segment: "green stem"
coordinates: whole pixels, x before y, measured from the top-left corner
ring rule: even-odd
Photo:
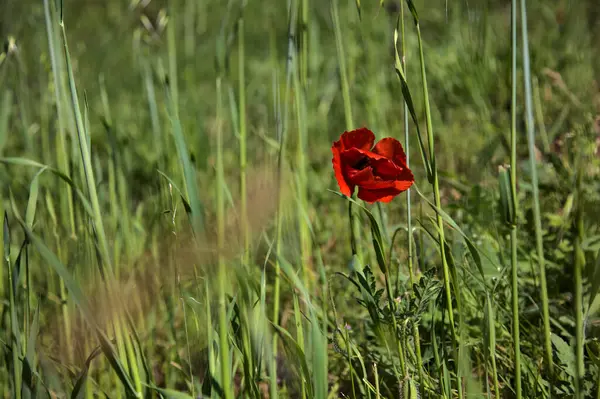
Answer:
[[[346,348],[346,358],[349,369],[353,398],[356,399],[356,392],[354,378],[354,371],[351,359],[352,354],[351,343],[350,344],[348,329],[344,327],[344,337]]]
[[[221,77],[218,77],[216,81],[217,99],[217,130],[216,141],[217,153],[216,162],[217,184],[216,203],[217,201],[217,236],[218,258],[218,292],[219,310],[218,314],[219,332],[219,349],[221,372],[221,381],[222,387],[225,393],[225,399],[233,399],[232,385],[229,360],[228,321],[226,296],[227,286],[227,275],[225,262],[223,256],[223,251],[225,244],[225,215],[223,190],[224,180],[222,124],[222,86]]]
[[[239,158],[240,180],[241,219],[242,238],[244,251],[243,258],[243,264],[248,266],[250,257],[249,251],[250,245],[247,204],[247,183],[246,179],[247,171],[247,151],[246,147],[247,138],[246,115],[245,61],[244,38],[244,20],[242,16],[238,22],[238,44],[239,76],[239,121],[240,125],[239,138]]]
[[[513,208],[510,233],[511,251],[511,285],[512,307],[512,332],[514,348],[514,354],[515,370],[514,374],[515,380],[515,391],[517,399],[521,399],[522,395],[521,380],[521,362],[520,339],[519,304],[518,275],[518,268],[517,253],[518,249],[517,232],[517,219],[518,205],[517,188],[516,184],[517,180],[517,155],[516,108],[517,62],[517,0],[513,0],[511,6],[511,41],[512,45],[511,62],[511,141],[510,172],[512,209]]]
[[[416,366],[418,371],[420,387],[420,392],[422,398],[425,394],[425,383],[426,383],[424,375],[424,369],[422,359],[421,349],[420,342],[420,337],[418,323],[413,321],[413,336],[414,342],[417,361],[417,365]]]
[[[438,209],[442,209],[438,175],[434,147],[434,136],[427,83],[422,39],[419,21],[415,18],[420,60],[420,64],[424,102],[426,117],[426,122],[432,177],[432,184],[434,192],[434,201],[435,205]],[[451,329],[453,350],[456,364],[458,364],[458,341],[454,318],[454,312],[452,303],[451,278],[445,244],[444,222],[441,214],[436,213],[436,220],[438,229],[440,250],[443,270],[444,287],[446,299],[447,310]],[[460,375],[457,379],[457,387],[459,399],[463,397],[462,386]],[[460,303],[457,297],[457,311],[459,315],[461,314]],[[457,374],[459,374],[457,367]]]
[[[544,337],[544,344],[546,359],[546,365],[551,378],[551,383],[550,392],[552,392],[552,381],[554,373],[551,338],[549,307],[548,293],[546,275],[542,231],[537,170],[534,123],[532,99],[531,77],[529,51],[527,24],[526,0],[522,0],[521,5],[522,34],[524,79],[525,91],[525,105],[527,133],[533,201],[533,208],[537,257],[540,273],[541,295],[543,317]]]
[[[301,265],[303,281],[309,290],[311,282],[308,277],[308,273],[311,262],[311,238],[309,226],[307,218],[308,207],[307,190],[307,177],[306,156],[307,150],[306,105],[306,86],[302,86],[298,76],[298,62],[294,70],[294,100],[296,107],[297,135],[297,148],[296,155],[297,177],[297,195],[298,205],[296,209],[296,215],[299,231],[301,259]]]
[[[579,163],[577,172],[576,187],[577,203],[575,225],[575,233],[574,285],[574,309],[576,316],[576,351],[575,349],[576,365],[575,399],[583,399],[584,392],[583,387],[585,373],[584,352],[583,308],[583,287],[582,274],[585,267],[585,255],[582,247],[582,243],[584,239],[583,198],[582,182],[583,178],[583,157],[578,156]]]
[[[284,199],[282,193],[284,181],[284,169],[286,136],[289,116],[289,93],[296,63],[295,59],[297,55],[295,45],[296,35],[295,26],[297,7],[296,2],[293,0],[289,10],[288,31],[289,29],[288,44],[288,62],[286,66],[286,81],[284,99],[284,107],[283,116],[278,115],[278,135],[279,143],[278,166],[278,203],[276,229],[276,238],[275,251],[276,255],[275,266],[274,297],[273,320],[273,324],[279,325],[281,273],[281,265],[279,260],[282,248],[283,204]],[[272,343],[273,358],[271,360],[271,373],[270,399],[278,399],[277,379],[278,334],[273,334]]]
[[[412,227],[411,204],[411,191],[409,188],[406,192],[406,200],[407,208],[406,212],[407,218],[407,232],[408,254],[408,260],[407,264],[408,268],[410,285],[411,291],[415,282],[414,279],[413,252]],[[410,152],[409,129],[409,111],[406,103],[404,101],[403,114],[405,144],[406,164],[408,168],[410,165]],[[405,27],[404,16],[404,2],[401,2],[401,27],[402,49],[402,63],[405,76],[407,73],[407,67],[406,60],[407,56]]]
[[[20,337],[18,333],[17,308],[16,310],[14,285],[10,253],[10,247],[11,243],[7,212],[4,215],[3,226],[4,256],[4,261],[8,276],[9,300],[10,332],[11,338],[9,342],[11,348],[12,358],[13,384],[13,394],[16,399],[21,399],[21,364],[19,357],[21,351],[19,343]]]
[[[338,8],[338,0],[331,0],[331,14],[334,26],[334,30],[340,77],[340,81],[342,92],[346,130],[352,130],[354,126],[352,111],[352,105],[348,80],[348,76],[346,63],[346,59],[342,37]],[[356,245],[358,236],[359,222],[358,218],[352,217],[351,233],[355,239],[355,252],[352,253],[361,260],[361,249]]]

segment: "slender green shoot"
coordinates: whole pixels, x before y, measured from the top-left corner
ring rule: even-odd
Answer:
[[[218,261],[218,293],[219,309],[218,313],[219,337],[219,358],[221,369],[221,384],[225,393],[225,399],[233,399],[232,385],[229,356],[228,323],[228,317],[226,296],[227,288],[227,276],[226,265],[223,256],[223,250],[225,247],[225,232],[224,183],[223,149],[222,108],[222,82],[219,76],[216,81],[217,97],[217,122],[216,147],[217,157],[216,161],[217,181],[217,192],[216,196],[217,208],[217,239]]]
[[[518,248],[517,233],[517,227],[518,223],[517,216],[518,211],[517,180],[517,156],[516,105],[517,100],[516,96],[517,90],[517,0],[512,0],[511,5],[511,135],[510,172],[510,184],[512,211],[507,221],[510,225],[511,261],[511,289],[512,311],[512,331],[514,350],[514,364],[515,391],[517,399],[522,398],[521,375],[520,327],[519,316],[518,262],[517,257]]]
[[[244,252],[242,260],[242,263],[247,266],[250,258],[250,242],[248,220],[247,195],[247,181],[246,177],[247,173],[247,129],[246,106],[246,82],[245,75],[244,20],[243,16],[239,18],[237,28],[238,47],[239,99],[239,162],[240,184],[240,198],[241,228]]]
[[[575,322],[575,359],[576,363],[575,384],[575,399],[584,399],[585,366],[584,351],[585,340],[584,342],[583,301],[583,293],[584,291],[582,275],[585,268],[585,255],[582,244],[585,237],[584,232],[583,193],[583,178],[585,161],[585,157],[578,153],[577,158],[576,181],[576,192],[577,200],[575,215],[574,272],[574,300]]]
[[[431,168],[431,182],[434,193],[434,201],[435,205],[438,209],[442,209],[441,204],[441,198],[434,146],[435,138],[433,127],[426,72],[422,38],[421,33],[418,15],[412,0],[407,0],[408,7],[412,14],[416,29],[419,49],[420,67],[426,122],[427,138],[429,147],[428,149]],[[439,238],[439,243],[442,265],[445,295],[448,317],[451,330],[455,361],[458,361],[457,346],[458,348],[458,340],[455,323],[451,285],[451,277],[447,253],[443,218],[439,212],[436,212],[436,219]],[[457,387],[459,399],[463,397],[462,384],[460,376],[457,379]],[[461,314],[460,303],[462,302],[457,298],[457,310],[459,315]]]
[[[543,243],[539,188],[537,170],[534,117],[532,112],[534,112],[532,99],[532,83],[529,52],[529,46],[527,22],[527,11],[526,0],[521,0],[521,12],[523,64],[525,95],[525,105],[527,136],[531,174],[531,179],[533,202],[533,210],[537,260],[540,276],[541,302],[544,333],[544,344],[547,370],[551,377],[550,382],[552,383],[554,372],[551,337],[548,293],[546,275],[546,270]],[[550,390],[552,393],[552,385]]]

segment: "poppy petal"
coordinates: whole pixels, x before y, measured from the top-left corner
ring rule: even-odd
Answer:
[[[389,187],[379,188],[369,188],[362,186],[359,189],[358,194],[358,198],[370,203],[378,202],[382,202],[386,203],[391,201],[394,197],[410,188],[414,181],[412,180],[404,180],[402,181],[396,181],[393,186]]]
[[[414,182],[414,176],[412,172],[409,168],[404,168],[400,173],[397,178],[397,187],[398,187],[403,190],[403,191],[408,189]]]
[[[369,184],[375,180],[373,173],[373,169],[370,167],[366,167],[366,168],[359,170],[351,168],[346,168],[345,173],[348,179],[351,184],[360,185]]]
[[[341,135],[340,140],[343,145],[343,149],[355,148],[367,151],[371,149],[375,141],[375,136],[373,132],[366,128],[362,127],[351,131],[346,131]]]
[[[380,202],[386,203],[391,201],[394,197],[400,193],[400,192],[393,187],[389,188],[381,189],[368,189],[364,187],[360,187],[357,196],[362,200],[369,203]]]
[[[332,151],[333,155],[332,162],[336,179],[341,192],[343,194],[347,196],[351,196],[353,191],[354,187],[350,187],[346,181],[342,169],[342,165],[341,156],[339,148],[338,149],[335,144],[332,147]]]
[[[406,166],[406,155],[400,142],[393,138],[389,137],[380,140],[373,149],[373,152],[380,155],[392,160],[402,166]]]
[[[370,162],[374,170],[374,174],[385,180],[396,180],[402,171],[402,167],[400,165],[396,165],[392,160],[388,159],[376,159]]]
[[[351,148],[349,149],[340,151],[341,158],[344,165],[349,165],[354,167],[362,161],[369,158],[369,151],[365,151],[355,148]]]

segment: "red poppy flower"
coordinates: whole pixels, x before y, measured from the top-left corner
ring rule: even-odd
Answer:
[[[358,198],[370,203],[379,202],[389,202],[397,195],[410,188],[414,181],[414,176],[406,164],[406,156],[400,142],[393,138],[384,138],[374,145],[375,139],[373,132],[366,128],[361,128],[348,132],[344,132],[338,141],[334,142],[332,148],[333,157],[332,161],[336,179],[342,193],[347,196],[351,196],[355,188],[358,187]]]

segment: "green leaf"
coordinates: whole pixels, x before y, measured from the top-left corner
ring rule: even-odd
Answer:
[[[9,129],[8,129],[13,106],[13,99],[12,93],[9,89],[4,91],[3,102],[0,114],[0,155],[2,154],[3,150],[8,138]]]
[[[600,235],[593,235],[595,236],[587,237],[585,238],[582,243],[582,249],[586,251],[590,251],[595,252],[600,251]]]
[[[180,161],[183,174],[191,211],[192,225],[195,234],[201,234],[204,228],[204,213],[203,208],[198,191],[196,180],[196,173],[190,160],[189,153],[177,111],[175,100],[169,94],[169,117],[171,121],[173,130],[173,135]]]
[[[591,310],[593,304],[597,298],[600,290],[600,255],[596,260],[595,265],[595,269],[593,273],[593,276],[591,280],[591,287],[589,300],[588,307],[588,314]]]
[[[509,225],[513,225],[516,221],[516,217],[512,197],[512,190],[511,186],[509,169],[501,166],[499,174],[500,200],[501,209],[504,222]]]
[[[30,329],[29,338],[27,342],[26,356],[23,361],[22,380],[22,390],[23,398],[37,398],[37,383],[39,377],[35,371],[35,355],[36,343],[39,330],[39,303],[38,303]]]
[[[195,399],[195,398],[188,394],[170,389],[161,388],[143,383],[145,385],[154,390],[158,393],[162,395],[166,399]]]
[[[32,181],[30,185],[30,189],[27,207],[26,212],[25,221],[29,228],[33,228],[33,223],[35,215],[37,203],[38,194],[39,190],[39,177],[48,167],[43,167],[37,172]]]
[[[11,243],[10,236],[10,231],[7,212],[5,211],[4,215],[3,226],[3,242],[4,254],[4,258],[6,261],[10,261],[10,247]]]
[[[159,174],[161,174],[171,185],[179,194],[182,201],[185,209],[188,214],[191,213],[191,207],[189,203],[186,199],[182,192],[179,188],[174,182],[171,178],[161,171],[157,170]]]
[[[558,335],[552,333],[551,340],[557,350],[557,355],[559,360],[565,368],[565,370],[570,377],[575,378],[576,374],[576,364],[575,353],[572,347],[568,344]]]
[[[355,0],[355,2],[359,18],[359,21],[363,21],[362,20],[361,3],[360,0]]]
[[[417,13],[416,9],[412,0],[406,0],[408,5],[408,7],[413,17],[415,25],[418,25],[419,23],[418,13]]]
[[[83,367],[79,374],[70,397],[73,399],[78,399],[82,398],[85,392],[84,388],[85,386],[84,384],[87,378],[89,368],[91,361],[101,353],[101,347],[97,346],[88,357],[85,362]]]

